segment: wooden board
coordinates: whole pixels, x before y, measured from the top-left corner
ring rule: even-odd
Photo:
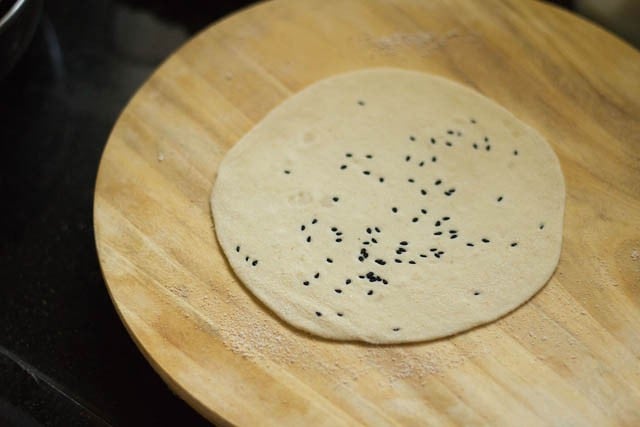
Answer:
[[[258,5],[213,25],[171,56],[138,92],[117,121],[102,158],[95,191],[95,231],[101,266],[115,306],[138,347],[173,390],[212,421],[249,425],[356,425],[422,424],[437,425],[640,425],[640,54],[614,36],[566,12],[540,3],[518,1],[354,0],[278,1]],[[208,201],[217,166],[228,149],[272,108],[310,83],[337,73],[371,66],[395,66],[442,75],[472,87],[503,105],[547,137],[561,160],[568,190],[563,250],[558,269],[548,285],[527,304],[498,321],[451,338],[420,344],[382,347],[322,340],[297,331],[280,321],[245,290],[230,269],[215,239]]]

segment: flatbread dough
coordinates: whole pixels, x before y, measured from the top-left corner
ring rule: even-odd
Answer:
[[[451,335],[498,318],[526,301],[547,282],[558,262],[561,246],[565,186],[558,159],[543,137],[486,96],[448,80],[418,72],[384,68],[353,72],[318,81],[275,108],[228,152],[220,166],[211,201],[217,237],[234,271],[248,289],[276,314],[295,327],[326,338],[381,343],[413,342]]]

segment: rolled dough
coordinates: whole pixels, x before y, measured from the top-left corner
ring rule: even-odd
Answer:
[[[228,152],[219,169],[210,200],[217,237],[234,271],[247,288],[272,311],[293,326],[325,338],[383,343],[411,342],[448,336],[496,319],[524,303],[548,281],[557,264],[561,248],[565,187],[558,159],[543,137],[490,99],[452,81],[419,72],[385,68],[364,70],[336,76],[313,84],[275,108]]]

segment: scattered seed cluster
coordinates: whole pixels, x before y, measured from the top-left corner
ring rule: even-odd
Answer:
[[[332,224],[330,219],[316,215],[296,226],[302,243],[312,245],[320,233],[325,233],[337,245],[357,248],[352,253],[355,268],[353,272],[337,280],[326,278],[320,273],[330,267],[335,262],[331,254],[324,255],[322,265],[311,271],[298,284],[303,288],[318,286],[326,287],[338,298],[346,298],[348,293],[360,293],[368,297],[376,296],[384,287],[394,285],[388,269],[390,265],[398,265],[409,268],[422,263],[442,262],[447,254],[443,247],[446,240],[448,245],[458,244],[468,250],[480,250],[491,245],[505,245],[515,250],[519,244],[517,240],[492,242],[492,236],[486,235],[474,241],[465,235],[464,227],[449,215],[434,217],[430,212],[430,201],[440,197],[454,198],[457,190],[454,182],[448,182],[444,176],[433,179],[433,171],[427,172],[432,164],[438,163],[439,159],[436,151],[430,147],[441,145],[447,150],[467,150],[489,156],[495,154],[490,137],[466,138],[464,128],[447,128],[436,135],[425,135],[409,134],[404,141],[398,142],[406,145],[406,153],[397,159],[385,158],[384,161],[398,163],[398,173],[387,177],[375,169],[376,152],[370,151],[361,153],[347,150],[335,160],[336,174],[355,174],[366,182],[381,186],[403,182],[407,189],[415,194],[415,205],[410,208],[401,208],[390,199],[387,213],[406,223],[407,236],[419,234],[431,236],[428,245],[415,243],[408,237],[404,240],[392,241],[377,224],[363,225],[362,229],[352,235],[345,233],[338,224]],[[508,195],[498,193],[492,202],[502,206],[508,204]],[[336,205],[349,195],[331,195],[331,201]],[[258,260],[241,254],[252,267],[258,266]],[[283,173],[295,179],[293,169],[283,169]],[[475,118],[468,118],[469,127],[476,126],[478,122]],[[357,99],[357,105],[361,108],[366,108],[366,101]],[[531,226],[544,230],[544,221]],[[316,310],[312,315],[321,317],[327,313]],[[516,149],[509,154],[515,157],[522,154]],[[345,317],[344,311],[337,311],[334,316]],[[483,293],[479,290],[473,290],[473,296],[479,296]],[[393,327],[391,331],[400,332],[400,327]],[[240,254],[239,244],[235,251]]]

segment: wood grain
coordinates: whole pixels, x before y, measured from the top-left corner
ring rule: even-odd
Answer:
[[[640,54],[603,30],[568,13],[540,3],[518,1],[370,0],[280,0],[257,5],[211,26],[170,57],[137,93],[116,123],[103,155],[96,184],[94,214],[96,241],[103,272],[116,309],[141,351],[173,390],[212,421],[245,425],[285,424],[338,425],[640,425]],[[381,347],[321,340],[290,328],[262,306],[235,278],[217,244],[207,203],[218,165],[227,150],[272,108],[310,83],[337,73],[371,66],[396,66],[442,75],[472,87],[500,103],[544,135],[559,155],[568,187],[563,249],[558,269],[548,285],[524,306],[498,321],[451,338],[421,344]]]

